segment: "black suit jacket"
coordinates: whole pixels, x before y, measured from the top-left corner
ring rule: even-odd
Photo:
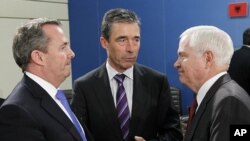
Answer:
[[[166,77],[162,74],[139,64],[134,65],[134,80],[132,114],[130,121],[130,127],[129,140],[134,140],[134,135],[141,136],[148,141],[149,140],[169,141],[182,140],[182,135],[179,126],[179,117],[177,112],[172,108],[169,87]],[[114,102],[111,91],[110,84],[105,64],[102,65],[102,66],[77,79],[74,84],[74,89],[75,93],[73,96],[72,106],[81,123],[85,123],[96,141],[122,141],[122,137],[118,119]]]
[[[4,101],[4,99],[2,98],[0,98],[0,107]]]
[[[245,46],[241,46],[243,47],[235,51],[231,60],[230,66],[228,72],[233,80],[234,80],[247,91],[247,92],[250,96],[250,48]]]
[[[28,76],[24,75],[23,79],[17,85],[10,95],[3,104],[0,109],[0,140],[3,141],[81,141],[81,137],[74,126],[70,120],[44,89],[31,79]],[[83,125],[88,141],[92,141],[93,140],[85,126]]]
[[[230,125],[237,124],[250,124],[250,98],[248,95],[236,82],[232,80],[228,74],[225,74],[218,79],[209,90],[204,98],[201,103],[195,115],[191,124],[187,130],[185,135],[184,141],[230,141]]]

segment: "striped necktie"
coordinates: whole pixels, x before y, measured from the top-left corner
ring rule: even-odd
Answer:
[[[118,118],[120,122],[120,126],[122,133],[124,141],[126,141],[128,140],[129,128],[129,119],[130,121],[129,109],[128,105],[127,98],[124,86],[123,87],[123,83],[125,76],[124,74],[117,74],[114,78],[117,82],[118,86],[116,98],[116,104],[117,102],[116,109],[118,114]]]

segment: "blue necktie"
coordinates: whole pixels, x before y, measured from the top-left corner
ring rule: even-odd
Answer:
[[[126,95],[124,85],[123,87],[123,83],[125,76],[124,74],[118,74],[113,78],[116,80],[118,84],[118,88],[116,98],[117,105],[116,109],[118,114],[118,118],[120,122],[120,126],[122,133],[124,141],[126,141],[128,140],[129,128],[129,118],[130,120],[128,104]]]
[[[75,127],[79,133],[83,141],[87,141],[84,131],[82,130],[80,125],[71,109],[68,102],[66,97],[65,96],[63,91],[62,90],[58,90],[57,95],[56,93],[56,97],[59,101],[60,99],[60,101],[65,108],[68,113],[70,116]]]

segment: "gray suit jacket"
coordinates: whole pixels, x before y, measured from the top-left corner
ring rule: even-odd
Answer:
[[[160,73],[141,65],[137,64],[134,67],[134,80],[132,114],[130,121],[130,127],[129,140],[133,141],[135,135],[141,136],[148,141],[148,140],[169,141],[173,141],[182,140],[182,135],[180,131],[178,113],[172,108],[169,87],[166,77],[161,73]],[[81,123],[85,123],[91,132],[95,140],[96,141],[122,141],[122,137],[116,110],[111,91],[110,84],[105,64],[81,77],[75,81],[74,89],[75,93],[73,97],[72,106]]]
[[[232,80],[228,74],[225,74],[218,79],[209,90],[200,105],[193,120],[191,125],[189,127],[186,132],[186,137],[185,135],[184,141],[229,141],[230,135],[230,125],[235,124],[250,124],[250,97],[236,82]]]
[[[23,79],[17,85],[10,95],[3,104],[0,109],[0,141],[82,141],[82,140],[78,132],[70,120],[61,109],[49,95],[44,89],[31,79],[28,76],[24,75]],[[88,141],[93,141],[92,137],[86,127],[83,125]]]

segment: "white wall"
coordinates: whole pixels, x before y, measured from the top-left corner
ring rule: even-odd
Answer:
[[[45,17],[51,18],[58,19],[62,22],[64,30],[69,39],[69,31],[68,8],[68,0],[0,0],[0,98],[6,98],[10,93],[16,84],[22,77],[22,73],[20,68],[16,64],[13,58],[12,53],[12,40],[17,28],[23,23],[32,18]],[[61,86],[62,89],[72,89],[72,80],[71,75]]]

